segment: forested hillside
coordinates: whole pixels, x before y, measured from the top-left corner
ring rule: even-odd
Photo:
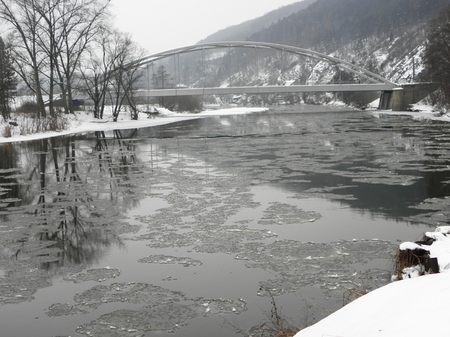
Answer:
[[[325,0],[318,0],[307,8],[249,36],[249,40],[272,42],[292,45],[315,49],[322,52],[332,52],[346,44],[359,40],[376,37],[393,39],[435,17],[443,7],[450,4],[450,0]]]
[[[250,20],[234,26],[229,27],[212,34],[198,43],[216,42],[219,41],[244,41],[248,39],[248,37],[255,33],[267,28],[273,24],[285,18],[306,8],[317,0],[305,0],[303,1],[294,3],[274,10],[261,17]]]
[[[299,2],[307,6],[275,21],[269,16],[259,17],[258,22],[271,23],[256,31],[251,32],[233,27],[210,36],[204,41],[218,41],[233,40],[232,36],[239,36],[239,40],[267,42],[290,45],[321,52],[356,64],[398,83],[416,81],[420,79],[420,74],[423,69],[422,56],[430,24],[445,7],[450,6],[450,0],[318,0],[311,2]],[[207,73],[216,74],[215,85],[255,85],[292,83],[301,84],[316,82],[327,83],[336,80],[336,76],[343,76],[349,81],[358,80],[348,74],[338,74],[335,67],[311,61],[277,55],[264,55],[234,50],[221,55],[222,62],[216,57],[208,66]]]

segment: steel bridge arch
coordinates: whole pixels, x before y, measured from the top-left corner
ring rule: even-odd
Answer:
[[[393,89],[399,87],[399,85],[386,79],[381,76],[349,62],[318,52],[293,46],[265,42],[245,41],[230,41],[228,42],[218,42],[198,44],[174,49],[150,55],[140,59],[125,66],[125,68],[140,67],[168,57],[194,52],[216,49],[231,48],[247,48],[269,50],[282,51],[323,61],[357,75],[365,79],[371,83],[383,83],[386,87],[386,89]]]

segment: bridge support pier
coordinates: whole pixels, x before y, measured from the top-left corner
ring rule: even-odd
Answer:
[[[390,91],[382,91],[381,93],[380,100],[378,108],[380,110],[387,110],[391,109],[391,103],[393,94],[393,90],[388,90]]]

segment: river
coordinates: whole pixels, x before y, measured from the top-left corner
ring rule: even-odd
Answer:
[[[450,169],[450,129],[448,124],[413,120],[406,116],[375,116],[372,112],[333,110],[321,107],[290,106],[272,108],[266,112],[243,115],[210,117],[143,129],[93,133],[21,143],[0,145],[0,336],[10,337],[45,336],[223,336],[242,335],[267,336],[279,317],[300,328],[313,323],[339,308],[359,294],[389,283],[398,243],[420,239],[424,232],[448,222]]]

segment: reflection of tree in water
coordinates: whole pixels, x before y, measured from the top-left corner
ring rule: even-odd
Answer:
[[[19,190],[18,179],[14,176],[19,172],[15,165],[17,161],[17,153],[14,149],[13,145],[9,144],[4,146],[0,147],[0,219],[4,220],[5,218],[4,209],[9,206],[17,206],[19,199]]]
[[[56,178],[57,196],[52,198],[50,205],[67,205],[55,210],[58,214],[57,229],[52,231],[46,230],[40,233],[39,240],[56,242],[56,247],[62,250],[59,261],[45,263],[44,268],[49,268],[55,265],[63,265],[68,262],[72,264],[89,263],[95,262],[105,249],[114,242],[119,243],[117,239],[107,227],[108,223],[101,223],[108,218],[99,209],[85,187],[86,181],[83,180],[77,167],[75,143],[68,137],[66,140],[64,165],[60,166],[58,162],[58,156],[55,146],[52,146],[53,158]],[[45,205],[47,205],[45,198],[45,174],[43,177],[41,169],[41,191],[40,202],[43,206],[42,210],[45,214]]]
[[[129,174],[136,166],[135,147],[133,141],[124,141],[120,132],[115,132],[115,140],[109,141],[100,133],[94,148],[94,156],[88,147],[78,147],[73,138],[49,139],[33,142],[31,154],[23,155],[21,159],[8,147],[0,147],[2,153],[1,168],[16,168],[21,166],[20,160],[25,160],[27,164],[21,171],[22,184],[14,183],[15,190],[9,189],[6,193],[0,194],[0,207],[3,200],[14,198],[23,200],[15,207],[6,207],[2,215],[12,234],[0,240],[9,247],[10,255],[18,259],[28,259],[46,269],[69,264],[94,263],[111,244],[122,244],[115,234],[115,228],[120,225],[120,205],[128,206],[135,202],[130,191],[131,184]],[[0,170],[0,184],[5,179]],[[120,146],[115,149],[114,141]]]
[[[109,189],[111,194],[110,198],[123,198],[128,199],[127,203],[134,206],[135,200],[128,197],[135,194],[135,185],[132,178],[135,174],[139,174],[139,168],[137,164],[135,141],[133,139],[137,134],[137,129],[135,129],[125,138],[122,131],[118,130],[114,130],[114,138],[111,140],[107,138],[104,132],[96,132],[96,144],[92,155],[96,155],[98,160],[99,170],[103,177],[108,177]]]

